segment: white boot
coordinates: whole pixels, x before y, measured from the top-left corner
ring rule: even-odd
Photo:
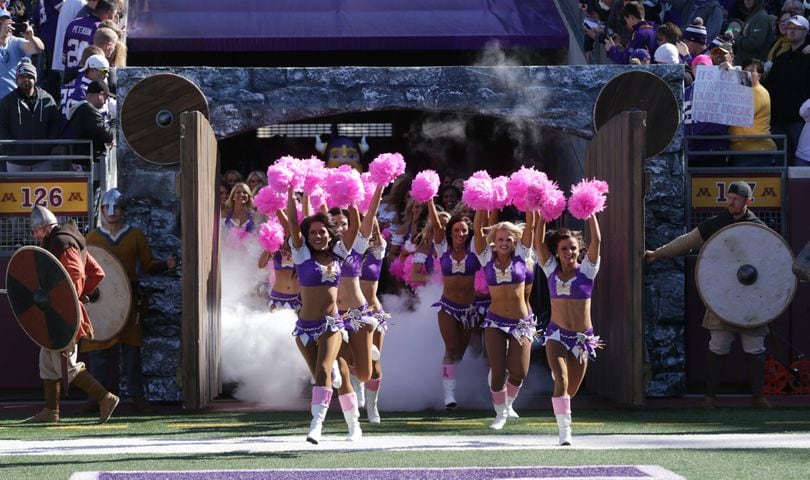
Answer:
[[[339,361],[335,360],[332,366],[331,374],[332,386],[335,389],[341,389],[343,379],[340,371],[338,362]]]
[[[366,391],[364,383],[359,381],[357,377],[353,375],[350,375],[350,381],[352,385],[353,389],[356,394],[358,407],[363,408],[366,402]]]
[[[456,409],[457,404],[454,395],[456,384],[456,379],[455,378],[451,379],[444,379],[442,380],[444,391],[444,402],[446,411],[451,411]]]
[[[339,400],[348,428],[348,432],[347,441],[356,441],[362,437],[362,431],[360,427],[359,420],[360,417],[355,392],[339,395]]]
[[[556,419],[559,431],[559,439],[560,445],[565,446],[570,446],[572,442],[571,421],[572,423],[571,413],[567,413],[563,414],[557,414]]]
[[[515,400],[515,397],[507,397],[507,414],[508,418],[510,418],[514,419],[519,418],[519,416],[513,408],[513,404]]]
[[[368,420],[370,424],[380,424],[381,420],[378,408],[378,391],[368,389],[366,392],[366,408]]]
[[[326,416],[328,409],[328,405],[316,404],[312,404],[311,407],[312,419],[309,432],[307,436],[307,441],[313,444],[317,445],[321,438],[323,422]]]
[[[498,405],[494,405],[496,416],[493,422],[491,423],[490,428],[496,430],[501,430],[505,425],[507,421],[508,417],[508,411],[506,403]]]

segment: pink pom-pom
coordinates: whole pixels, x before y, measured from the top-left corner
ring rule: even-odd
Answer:
[[[527,194],[529,186],[541,183],[546,183],[548,179],[545,173],[536,170],[532,167],[528,167],[523,166],[517,171],[512,174],[507,182],[507,189],[511,195],[513,205],[520,211],[527,211],[532,210],[527,201]]]
[[[313,212],[319,211],[322,205],[328,205],[328,196],[326,192],[323,188],[319,186],[315,189],[309,194],[310,204]]]
[[[388,243],[392,242],[391,241],[392,236],[391,229],[387,227],[382,229],[381,234],[382,236],[386,241]]]
[[[328,178],[325,187],[330,206],[333,207],[345,208],[358,203],[362,200],[364,193],[363,184],[359,172],[348,165],[342,165],[335,169],[330,169]]]
[[[433,170],[428,169],[418,173],[412,181],[410,194],[412,198],[418,202],[426,202],[432,198],[435,197],[438,191],[441,181],[437,173]]]
[[[308,159],[301,160],[304,172],[304,176],[302,189],[305,194],[310,195],[324,184],[327,175],[327,171],[324,162],[316,157],[312,157]]]
[[[403,281],[403,272],[404,266],[401,257],[396,257],[390,264],[389,268],[389,272],[393,277]]]
[[[300,160],[290,156],[283,156],[267,169],[268,185],[279,191],[286,191],[291,185],[295,190],[300,190],[303,184],[304,178],[304,170]]]
[[[369,171],[373,182],[378,185],[382,186],[386,186],[405,172],[405,162],[403,156],[399,153],[384,153],[375,158],[369,165]]]
[[[424,285],[427,282],[423,281],[418,281],[414,279],[414,261],[413,255],[409,255],[403,262],[403,280],[405,284],[413,288]],[[423,273],[425,273],[425,268],[426,268],[424,264],[416,264],[418,265],[422,265],[416,268],[421,268]]]
[[[366,214],[370,206],[371,201],[374,195],[375,191],[377,187],[371,179],[370,173],[366,172],[361,174],[361,179],[363,186],[364,193],[363,197],[358,204],[358,209],[361,213]]]
[[[474,279],[474,289],[476,293],[483,295],[489,294],[488,286],[483,268],[476,271]]]
[[[274,221],[269,221],[260,225],[258,235],[258,239],[261,246],[270,253],[276,253],[283,244],[285,232],[282,226],[278,223]]]
[[[511,202],[511,198],[507,189],[507,184],[508,178],[504,176],[500,176],[492,179],[492,197],[490,206],[490,210],[499,210],[507,206]]]
[[[570,213],[576,218],[584,220],[596,213],[603,211],[605,207],[606,195],[608,192],[608,186],[606,182],[599,180],[583,180],[571,187],[571,195],[568,202],[568,208]]]
[[[287,189],[279,190],[275,190],[271,185],[260,189],[254,198],[254,204],[260,212],[267,216],[271,216],[275,215],[276,211],[284,209],[286,207],[287,199]]]
[[[557,219],[564,211],[566,207],[566,199],[563,192],[557,187],[556,183],[551,183],[551,186],[545,190],[541,210],[544,220],[549,221]]]
[[[484,169],[476,172],[464,182],[464,189],[462,195],[462,200],[466,205],[475,210],[488,210],[492,204],[493,192],[492,178]]]

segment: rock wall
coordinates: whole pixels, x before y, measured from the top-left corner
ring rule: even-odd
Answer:
[[[139,80],[156,73],[176,73],[197,84],[208,100],[211,124],[218,138],[225,138],[263,126],[349,112],[370,112],[393,109],[479,114],[522,119],[587,139],[593,135],[592,112],[599,91],[614,76],[633,67],[610,65],[590,66],[461,67],[387,68],[369,67],[319,68],[126,68],[119,70],[119,110],[129,91]],[[655,265],[645,275],[646,335],[651,371],[649,395],[671,395],[684,392],[684,311],[682,266]],[[173,192],[178,165],[160,166],[147,163],[132,152],[122,135],[118,135],[119,187],[135,202],[129,213],[132,223],[145,229],[158,255],[179,254],[179,203]],[[144,277],[143,287],[151,296],[149,313],[144,320],[145,336],[143,355],[148,398],[159,400],[180,400],[182,391],[178,388],[180,313],[179,273],[175,275]],[[665,153],[648,161],[653,186],[646,198],[646,231],[648,247],[656,247],[684,231],[684,171],[680,132]],[[681,66],[657,65],[645,67],[668,82],[680,103],[683,89]]]

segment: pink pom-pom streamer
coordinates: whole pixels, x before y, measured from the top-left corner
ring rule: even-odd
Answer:
[[[588,180],[584,179],[577,184],[572,186],[571,190],[571,194],[568,201],[568,211],[576,218],[581,219],[585,219],[596,213],[603,211],[605,207],[606,195],[609,190],[607,183],[600,180]]]
[[[441,181],[438,174],[433,170],[428,169],[418,173],[412,181],[410,194],[412,198],[418,202],[426,202],[437,195]]]
[[[511,197],[507,189],[507,184],[508,178],[504,176],[500,176],[492,179],[492,197],[490,206],[490,210],[499,210],[507,206],[511,201]]]
[[[323,188],[319,186],[309,194],[310,205],[313,212],[317,212],[322,205],[328,205],[328,196],[326,192]]]
[[[304,176],[302,189],[305,194],[310,195],[323,185],[327,176],[327,171],[324,162],[316,157],[310,157],[312,158],[300,160],[303,167]]]
[[[386,186],[405,172],[405,162],[403,156],[399,153],[382,153],[369,164],[369,171],[372,180],[376,185]]]
[[[274,216],[277,210],[285,209],[287,201],[287,189],[279,190],[275,190],[271,185],[260,189],[253,200],[256,207],[260,212],[267,216]]]
[[[359,172],[348,165],[342,165],[336,169],[330,169],[328,178],[325,187],[326,192],[328,196],[330,207],[346,208],[352,205],[355,205],[361,201],[364,195],[363,184]]]
[[[302,166],[301,161],[291,156],[283,156],[267,169],[268,185],[279,191],[286,191],[291,185],[295,190],[300,190],[303,184],[304,178],[304,172]]]
[[[559,189],[555,183],[551,183],[552,188],[548,188],[545,192],[543,202],[541,208],[544,220],[549,221],[557,219],[564,211],[566,207],[566,199],[563,192]]]
[[[283,244],[285,234],[282,226],[278,223],[274,221],[269,221],[260,225],[258,235],[258,239],[261,246],[266,250],[271,253],[278,251]]]
[[[476,271],[474,278],[474,289],[476,293],[480,294],[485,295],[489,294],[488,286],[483,268]]]
[[[475,210],[488,210],[492,204],[493,194],[493,189],[492,180],[489,174],[484,169],[476,172],[464,182],[464,189],[462,195],[462,200],[466,205]]]
[[[545,173],[536,170],[532,167],[526,167],[524,166],[512,174],[507,182],[507,189],[511,195],[513,205],[520,211],[527,211],[532,210],[527,201],[527,193],[530,185],[548,182],[548,179]]]
[[[403,280],[403,273],[404,265],[401,257],[396,257],[390,264],[389,268],[389,272],[393,277],[398,279]]]
[[[370,173],[365,172],[361,174],[361,179],[363,186],[364,194],[362,199],[358,204],[358,209],[361,213],[366,214],[370,206],[371,201],[374,195],[377,186],[371,179]]]

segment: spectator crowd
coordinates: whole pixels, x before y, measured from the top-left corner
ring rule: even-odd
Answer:
[[[58,143],[5,145],[2,153],[7,155],[31,157],[5,161],[1,167],[8,171],[88,170],[99,165],[115,141],[116,83],[115,69],[126,64],[126,48],[119,16],[124,8],[123,0],[0,0],[0,140],[92,140],[93,167],[87,162],[74,162],[69,165],[56,164],[47,156],[71,152]]]

